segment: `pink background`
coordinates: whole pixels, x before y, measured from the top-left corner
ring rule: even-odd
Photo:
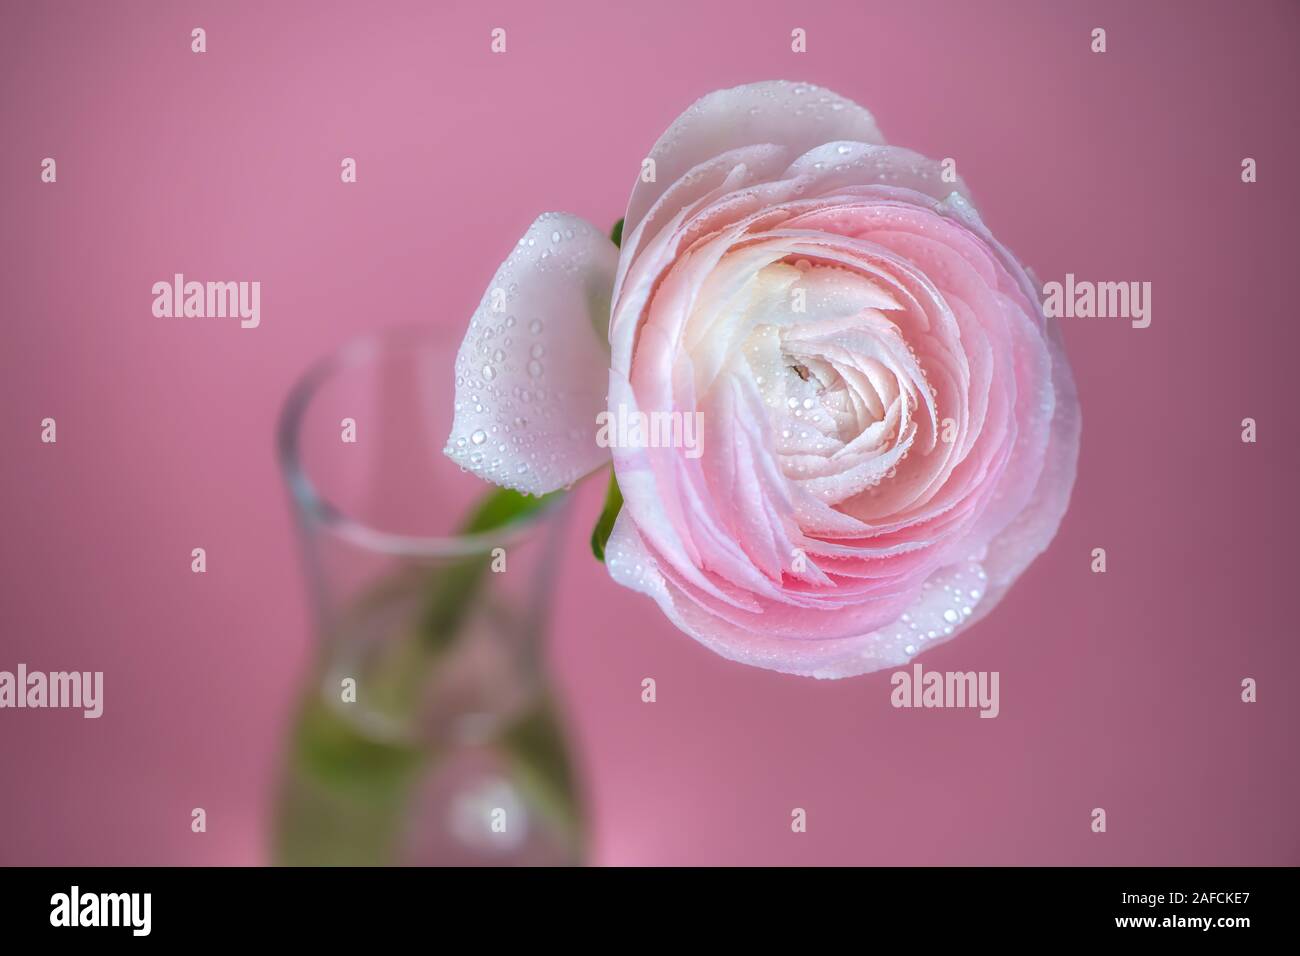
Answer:
[[[262,863],[269,794],[289,707],[312,647],[307,606],[272,443],[273,420],[288,386],[308,363],[359,332],[410,320],[463,323],[503,255],[537,212],[559,207],[605,225],[620,216],[642,155],[681,108],[711,89],[776,76],[825,84],[871,107],[890,140],[957,162],[993,228],[1043,278],[1152,281],[1154,315],[1146,331],[1119,320],[1065,321],[1086,421],[1078,487],[1058,539],[986,623],[920,659],[928,669],[1000,671],[1002,715],[891,709],[887,673],[827,684],[730,665],[674,631],[647,600],[613,586],[585,550],[601,489],[586,486],[571,532],[551,651],[587,776],[600,863],[1300,864],[1296,610],[1295,224],[1300,207],[1293,75],[1300,11],[1295,3],[608,3],[421,3],[7,3],[0,18],[0,234],[6,330],[0,356],[0,436],[4,448],[0,668],[105,670],[107,715],[95,722],[68,711],[0,711],[0,861],[8,863]],[[261,280],[263,324],[153,318],[151,284],[179,270],[195,278]],[[359,183],[339,183],[341,157],[358,158]],[[58,445],[39,443],[40,419],[58,418]],[[1238,440],[1243,416],[1259,419],[1258,445]],[[189,550],[206,546],[210,572],[191,574]],[[508,54],[489,54],[489,31],[508,29]],[[1109,53],[1088,52],[1092,27],[1108,29]],[[1109,573],[1089,573],[1091,548],[1108,549]],[[1259,703],[1239,702],[1244,676],[1259,680]],[[657,678],[659,703],[640,703],[642,677]],[[1240,182],[1242,157],[1258,159],[1259,183]],[[208,833],[189,832],[193,806],[208,809]],[[808,809],[808,833],[790,833],[793,806]],[[789,52],[794,26],[808,30],[808,54]],[[58,159],[58,183],[39,182],[43,157]],[[208,53],[190,53],[192,27],[207,29]],[[1109,811],[1109,832],[1089,832],[1095,806]]]

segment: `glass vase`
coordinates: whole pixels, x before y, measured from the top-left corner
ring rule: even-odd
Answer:
[[[287,748],[274,821],[274,860],[289,865],[548,865],[581,863],[585,830],[561,718],[546,676],[542,646],[567,503],[563,495],[534,499],[494,488],[463,472],[441,452],[452,421],[452,371],[456,344],[436,330],[411,328],[355,341],[310,370],[292,390],[281,416],[277,447],[296,517],[318,635],[317,652]],[[501,436],[489,436],[482,453],[491,454]]]

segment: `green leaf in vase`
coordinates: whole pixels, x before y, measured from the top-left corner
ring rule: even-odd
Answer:
[[[362,736],[344,717],[324,702],[314,686],[305,699],[296,724],[290,758],[279,801],[275,831],[274,857],[277,863],[297,865],[382,865],[394,862],[411,791],[431,755],[413,746],[378,742]]]
[[[536,706],[507,728],[500,738],[501,749],[511,762],[515,779],[521,788],[527,792],[538,811],[555,832],[571,849],[576,860],[582,853],[582,808],[575,776],[569,757],[561,722],[554,703],[547,695],[543,695]]]

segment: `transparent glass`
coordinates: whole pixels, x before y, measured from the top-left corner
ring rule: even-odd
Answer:
[[[457,468],[441,451],[452,421],[454,341],[437,329],[402,329],[353,342],[311,369],[290,393],[281,417],[277,447],[296,515],[319,636],[318,653],[290,740],[276,813],[274,857],[284,864],[575,864],[582,859],[583,824],[561,723],[544,670],[542,639],[555,578],[566,501],[560,498],[531,499],[494,489]]]

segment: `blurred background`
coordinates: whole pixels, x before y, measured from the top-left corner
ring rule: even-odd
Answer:
[[[1293,278],[1300,199],[1293,90],[1300,10],[1293,2],[1201,3],[673,3],[7,3],[0,17],[0,275],[3,279],[0,669],[104,671],[106,712],[0,710],[0,864],[258,864],[271,861],[273,806],[299,696],[319,655],[312,608],[273,437],[288,390],[309,365],[356,337],[396,324],[436,324],[456,339],[498,264],[539,211],[565,209],[606,227],[621,216],[641,159],[674,116],[706,91],[759,79],[788,78],[824,84],[872,109],[889,140],[957,163],[991,227],[1041,278],[1152,282],[1153,324],[1138,331],[1123,320],[1064,320],[1085,418],[1079,481],[1060,536],[986,622],[919,659],[928,670],[999,670],[1002,712],[892,710],[888,672],[826,684],[726,663],[674,630],[648,600],[614,586],[587,548],[604,481],[580,486],[561,539],[546,651],[588,815],[591,863],[607,864],[1294,864],[1300,862],[1293,580],[1297,525]],[[151,285],[178,272],[192,279],[261,281],[261,327],[244,330],[234,320],[154,318]],[[40,444],[40,421],[57,418],[58,444]],[[507,53],[488,52],[492,28],[507,29]],[[1089,572],[1094,547],[1107,548],[1108,573]],[[1245,416],[1258,419],[1258,444],[1240,442]],[[1258,703],[1240,702],[1242,678],[1258,680]],[[1092,808],[1107,809],[1108,833],[1089,831]],[[1107,53],[1089,52],[1092,28],[1107,29]],[[1242,158],[1258,160],[1258,183],[1240,181]],[[357,183],[340,183],[342,158],[357,159]],[[190,572],[192,548],[207,549],[207,573]],[[40,181],[42,158],[57,159],[57,183]],[[190,52],[192,28],[206,29],[207,53]],[[806,29],[808,53],[790,52],[793,28]],[[792,808],[807,810],[807,833],[791,833]],[[191,832],[192,808],[207,810],[207,833]],[[656,679],[657,702],[641,702],[643,678]]]

